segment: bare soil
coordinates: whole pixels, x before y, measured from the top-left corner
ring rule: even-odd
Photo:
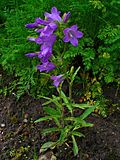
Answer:
[[[38,123],[34,123],[34,120],[38,119],[41,116],[43,116],[43,111],[41,103],[41,100],[37,100],[27,95],[21,98],[21,100],[17,102],[14,96],[5,97],[2,95],[0,95],[0,105],[1,123],[0,121],[1,126],[0,130],[1,150],[0,159],[3,160],[30,160],[34,159],[35,155],[39,155],[39,149],[43,142],[45,142],[47,137],[41,137],[40,131],[44,127],[50,126],[50,124],[46,122]],[[92,116],[88,118],[90,122],[94,123],[94,128],[87,128],[83,130],[83,131],[87,138],[81,139],[77,139],[80,151],[78,157],[73,157],[72,148],[71,144],[62,146],[59,148],[53,151],[58,160],[63,160],[61,159],[68,160],[119,160],[120,158],[120,130],[120,116],[119,112],[116,112],[106,118],[103,118],[99,116]],[[55,137],[49,137],[53,139]]]

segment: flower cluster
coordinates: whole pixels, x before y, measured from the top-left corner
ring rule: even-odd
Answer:
[[[35,53],[27,53],[26,56],[29,57],[36,57],[36,56],[40,59],[41,63],[42,64],[37,65],[37,69],[41,72],[46,71],[44,72],[48,72],[52,70],[56,67],[50,60],[50,59],[52,56],[52,54],[53,46],[56,40],[57,36],[54,32],[58,29],[58,25],[61,23],[65,24],[68,20],[70,16],[70,12],[64,14],[63,17],[62,19],[60,15],[60,11],[58,11],[56,7],[52,7],[51,12],[51,13],[46,12],[44,13],[45,19],[46,20],[44,20],[40,18],[36,18],[34,23],[26,24],[26,27],[29,28],[34,28],[35,30],[39,35],[37,38],[33,37],[28,38],[29,41],[32,41],[40,45],[40,51]],[[63,41],[66,42],[70,42],[73,46],[77,46],[78,45],[78,41],[77,38],[81,38],[83,35],[83,33],[79,31],[77,25],[73,25],[72,27],[64,29],[63,32],[65,36],[64,35]],[[58,76],[52,76],[51,79],[54,80],[54,84],[57,88],[64,79],[61,77],[64,75],[60,75]]]

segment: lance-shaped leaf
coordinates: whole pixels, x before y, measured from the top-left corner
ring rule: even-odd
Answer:
[[[75,131],[74,132],[73,130],[72,135],[80,137],[85,137],[85,135],[79,132]]]
[[[61,97],[63,100],[66,106],[71,113],[72,113],[72,108],[73,110],[71,103],[70,101],[69,103],[68,96],[67,98],[63,91],[61,91]]]
[[[33,122],[35,123],[42,122],[40,121],[52,120],[52,117],[50,116],[45,116],[47,117],[42,117],[38,119],[35,121]]]
[[[76,130],[83,127],[92,127],[93,125],[94,124],[84,121],[86,120],[81,120],[80,118],[76,118],[74,124],[73,123],[74,129],[72,130]]]
[[[71,138],[72,136],[73,147],[73,151],[75,157],[78,153],[78,147],[74,136],[72,134]]]
[[[81,117],[79,118],[84,119],[93,112],[96,107],[97,106],[91,106],[90,108],[86,109],[82,115],[79,116]]]
[[[61,130],[58,128],[53,127],[51,128],[43,129],[42,132],[43,135],[46,135],[53,132],[57,132]]]
[[[62,144],[63,143],[67,140],[68,135],[69,137],[70,130],[74,127],[70,125],[66,126],[65,128],[61,129],[60,137],[59,138],[58,143]]]
[[[53,108],[49,107],[44,107],[44,111],[49,115],[53,116],[54,117],[61,117],[61,112]]]
[[[74,73],[71,78],[71,83],[73,83],[73,81],[74,81],[77,74],[80,69],[80,67],[78,67],[76,71]]]
[[[93,106],[86,104],[74,104],[73,102],[72,106],[75,108],[79,108],[82,109],[91,108]]]
[[[57,105],[58,106],[60,106],[59,99],[60,101],[60,97],[59,97],[52,95],[52,98],[49,98],[48,101],[43,103],[42,105],[44,106],[45,105],[49,105],[47,104],[53,103]],[[44,98],[47,99],[47,97]]]
[[[50,149],[48,148],[52,149],[56,146],[56,142],[54,142],[50,141],[45,143],[41,146],[40,151],[40,153],[44,152],[48,149]]]

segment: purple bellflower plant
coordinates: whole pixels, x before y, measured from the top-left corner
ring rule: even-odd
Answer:
[[[67,47],[62,45],[61,41],[66,42],[64,43],[70,42],[74,46],[78,46],[78,39],[83,37],[83,33],[78,30],[78,26],[74,25],[70,27],[68,25],[68,21],[70,16],[70,12],[63,14],[62,19],[59,12],[56,7],[52,7],[51,13],[45,12],[45,20],[40,18],[36,18],[34,23],[31,23],[26,25],[27,28],[33,28],[38,35],[37,37],[30,37],[28,40],[34,42],[39,45],[39,52],[25,54],[25,56],[32,58],[37,56],[41,63],[36,66],[40,72],[46,72],[47,77],[50,77],[53,82],[53,84],[56,88],[58,92],[58,95],[52,95],[52,98],[50,98],[41,96],[49,101],[43,104],[46,105],[53,103],[54,107],[52,109],[52,105],[46,107],[45,111],[46,115],[43,117],[41,117],[34,122],[40,122],[44,120],[50,121],[53,120],[57,127],[51,127],[46,130],[43,130],[43,134],[47,135],[46,134],[54,132],[58,132],[60,136],[58,140],[54,142],[49,141],[41,146],[40,153],[47,150],[49,148],[57,146],[61,146],[62,143],[66,142],[67,139],[71,137],[73,144],[73,150],[75,157],[78,153],[78,148],[77,143],[74,136],[80,136],[78,137],[84,136],[78,129],[88,126],[92,127],[92,124],[86,122],[85,119],[95,108],[88,105],[88,110],[84,112],[83,110],[83,115],[77,118],[75,112],[75,108],[82,109],[86,110],[86,105],[81,106],[81,104],[76,104],[72,99],[72,95],[73,83],[79,70],[80,70],[80,65],[75,71],[73,65],[69,71],[68,69],[70,64],[66,64],[66,60],[64,59]],[[67,97],[62,89],[62,85],[65,79],[68,83],[68,87],[69,91]],[[67,110],[69,114],[65,114]],[[59,42],[55,44],[56,40]],[[52,77],[51,75],[49,72],[52,72]],[[59,71],[60,74],[56,76]],[[61,139],[62,136],[62,141]]]

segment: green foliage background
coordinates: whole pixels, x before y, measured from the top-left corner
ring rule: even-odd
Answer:
[[[44,11],[50,12],[51,7],[56,6],[62,13],[70,11],[71,15],[70,23],[78,25],[81,31],[83,31],[84,35],[83,39],[79,39],[79,46],[75,48],[74,46],[68,45],[68,51],[64,55],[64,59],[68,62],[75,61],[75,57],[79,57],[80,61],[76,64],[82,66],[83,73],[91,72],[93,77],[96,77],[97,81],[99,81],[100,85],[107,84],[111,82],[118,82],[120,73],[120,27],[120,14],[119,10],[120,6],[120,2],[116,0],[64,0],[64,2],[61,0],[26,0],[1,0],[0,11],[0,60],[0,64],[4,70],[6,70],[8,74],[16,76],[15,78],[8,88],[12,91],[15,90],[18,98],[26,92],[35,96],[39,94],[46,94],[49,89],[49,81],[46,77],[46,81],[44,80],[42,75],[38,73],[35,66],[39,63],[37,59],[32,60],[24,56],[28,52],[36,51],[38,47],[36,44],[31,43],[27,41],[27,37],[34,33],[30,30],[25,28],[25,24],[34,22],[35,17],[39,17],[44,18]]]

